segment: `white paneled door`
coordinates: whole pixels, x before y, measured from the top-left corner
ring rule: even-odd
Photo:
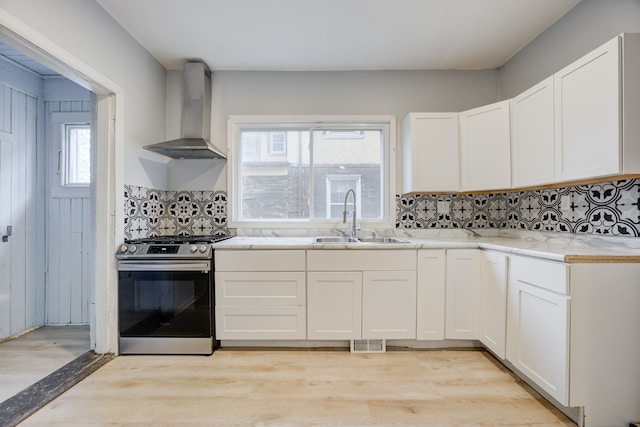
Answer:
[[[36,99],[10,87],[0,84],[0,338],[17,334],[37,324],[35,304],[38,284],[36,280],[37,261],[35,256],[27,257],[27,251],[32,249],[35,239],[36,228],[35,183],[35,161]]]

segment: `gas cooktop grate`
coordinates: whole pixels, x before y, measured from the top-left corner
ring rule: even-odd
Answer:
[[[149,244],[182,244],[195,243],[193,244],[202,243],[216,243],[230,238],[233,236],[225,235],[191,235],[189,236],[159,236],[137,239],[125,240],[125,243],[130,244],[140,244],[144,243]]]

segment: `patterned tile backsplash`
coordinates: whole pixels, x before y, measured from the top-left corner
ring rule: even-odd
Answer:
[[[229,234],[227,227],[227,196],[225,191],[163,191],[128,185],[125,185],[125,226],[124,230],[125,238],[130,239],[155,236],[178,235],[206,235]]]
[[[408,229],[426,228],[492,228],[640,237],[640,178],[586,185],[537,190],[491,194],[426,194],[397,196],[396,215],[396,227]],[[127,239],[163,235],[230,234],[227,225],[227,193],[223,191],[163,191],[125,185],[125,235]]]
[[[407,195],[398,197],[396,228],[491,228],[578,233],[636,237],[640,236],[640,179],[632,179],[594,184],[537,190],[491,194]],[[449,209],[438,212],[438,202],[449,202]]]

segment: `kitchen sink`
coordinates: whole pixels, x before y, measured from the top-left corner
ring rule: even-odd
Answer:
[[[394,237],[370,237],[366,238],[360,238],[359,241],[363,243],[389,244],[391,244],[409,243],[408,241],[400,238]]]
[[[359,243],[358,239],[350,237],[338,236],[327,236],[323,237],[314,237],[314,243],[325,244],[329,244],[333,243],[338,244],[355,243]]]

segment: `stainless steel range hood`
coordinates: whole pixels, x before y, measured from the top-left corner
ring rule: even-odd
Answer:
[[[210,143],[211,93],[211,73],[205,64],[200,62],[189,62],[184,65],[183,82],[182,138],[145,146],[145,149],[176,159],[226,159],[225,155]]]

